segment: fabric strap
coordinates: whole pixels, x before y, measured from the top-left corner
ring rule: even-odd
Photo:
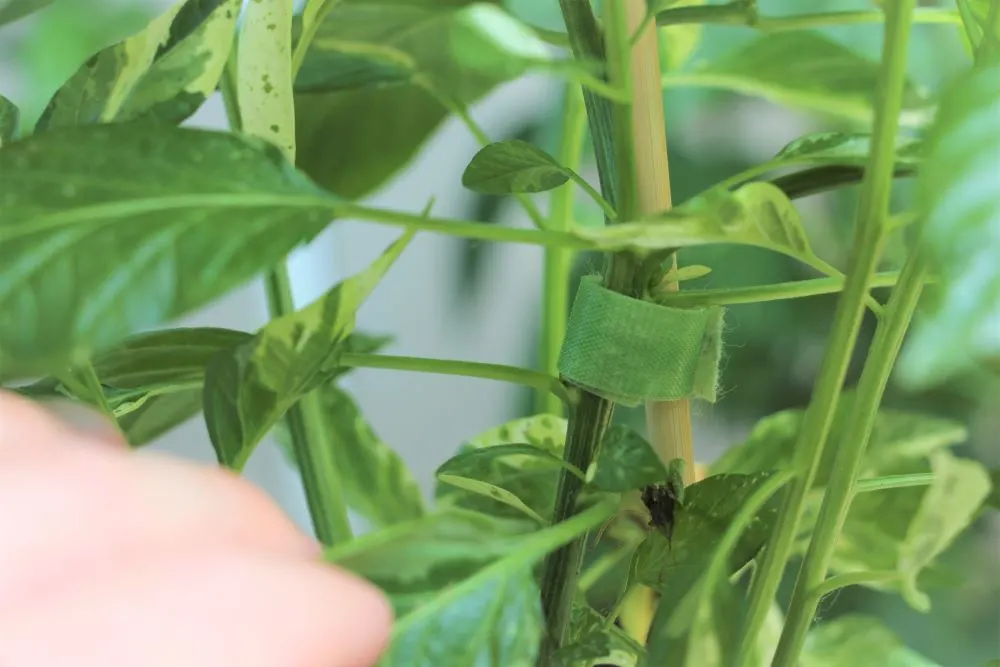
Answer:
[[[668,307],[629,297],[604,288],[598,276],[587,276],[581,282],[571,312],[558,366],[563,379],[600,396],[627,406],[634,406],[648,400],[677,400],[685,398],[699,398],[715,403],[717,392],[724,310],[720,307],[681,309]]]

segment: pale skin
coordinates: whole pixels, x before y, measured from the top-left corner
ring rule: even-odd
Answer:
[[[113,430],[76,428],[50,410],[6,392],[0,392],[0,666],[15,667],[366,667],[374,665],[387,642],[392,616],[384,596],[366,582],[322,562],[317,542],[303,535],[269,498],[246,481],[224,471],[152,454],[131,452]]]

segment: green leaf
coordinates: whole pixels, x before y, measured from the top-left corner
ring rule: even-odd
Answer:
[[[0,151],[0,362],[8,375],[43,374],[86,359],[92,351],[107,349],[127,335],[177,317],[206,304],[243,283],[319,233],[329,222],[332,199],[289,165],[277,151],[254,139],[206,131],[161,127],[152,133],[145,124],[130,123],[50,131],[15,142]]]
[[[546,524],[545,520],[513,493],[499,486],[480,480],[447,473],[439,473],[435,476],[439,482],[500,502],[521,512],[525,515],[541,524]]]
[[[0,95],[0,148],[6,143],[14,139],[18,130],[19,118],[19,109],[14,103],[2,95]]]
[[[453,0],[437,3],[400,0],[375,0],[363,3],[341,3],[329,12],[320,26],[296,83],[296,128],[299,151],[298,164],[317,181],[338,195],[354,199],[372,192],[409,163],[448,114],[440,102],[425,87],[429,85],[461,106],[473,103],[504,79],[465,66],[456,59],[451,39],[461,8],[473,3],[468,0]]]
[[[618,503],[605,501],[551,528],[528,534],[513,552],[496,561],[459,583],[441,590],[439,594],[400,618],[394,626],[390,645],[379,664],[388,667],[438,667],[442,665],[482,665],[486,667],[532,667],[535,663],[544,624],[540,602],[540,593],[533,576],[533,566],[550,552],[605,521],[613,514]]]
[[[582,480],[584,476],[583,472],[564,459],[530,444],[503,444],[490,447],[475,449],[468,449],[446,461],[437,469],[436,474],[447,474],[463,476],[469,476],[482,468],[493,463],[494,459],[515,456],[525,456],[537,458],[540,464],[546,463],[555,468],[564,468]]]
[[[609,429],[603,438],[593,478],[590,483],[593,488],[609,492],[623,492],[641,488],[653,484],[663,483],[667,478],[667,470],[660,458],[645,439],[632,429],[626,426],[619,425]]]
[[[745,479],[742,486],[734,479],[719,478],[727,485],[737,482],[733,491],[741,497],[734,511],[725,510],[725,522],[717,527],[718,539],[698,560],[673,573],[669,593],[664,593],[650,629],[649,650],[649,663],[668,667],[694,665],[701,667],[724,667],[736,663],[746,601],[737,591],[731,580],[732,572],[754,556],[746,550],[749,543],[765,542],[777,512],[776,492],[791,480],[793,474],[785,472],[774,475],[760,475]]]
[[[293,3],[288,0],[255,0],[247,4],[239,38],[237,87],[240,116],[244,132],[267,139],[278,146],[290,160],[294,161],[296,152],[295,115],[291,64]]]
[[[676,510],[671,540],[663,531],[656,530],[639,546],[635,558],[635,569],[638,581],[657,589],[666,596],[676,596],[679,592],[674,586],[691,586],[721,542],[728,526],[748,498],[771,478],[772,472],[758,472],[751,474],[731,474],[713,475],[685,488],[683,505]],[[777,515],[778,500],[774,497],[743,531],[742,535],[731,555],[730,573],[736,572],[753,558],[767,539]]]
[[[971,524],[992,489],[988,472],[978,462],[954,458],[946,451],[937,451],[931,458],[934,480],[924,495],[919,510],[911,522],[899,551],[898,569],[903,576],[903,596],[912,607],[927,611],[930,607],[930,599],[917,588],[917,575],[941,553]]]
[[[703,25],[699,23],[663,27],[657,30],[661,65],[663,71],[669,72],[683,69],[699,46],[703,32]],[[656,13],[670,7],[681,7],[702,6],[706,4],[706,0],[681,0],[677,2],[669,2],[663,3],[657,8],[651,8],[652,13]]]
[[[148,396],[137,407],[117,417],[119,426],[132,447],[139,447],[150,443],[185,422],[199,415],[202,410],[202,387],[180,391]]]
[[[756,246],[782,253],[809,263],[817,263],[801,224],[800,216],[791,201],[777,187],[765,182],[754,182],[743,186],[734,192],[712,189],[678,207],[641,222],[625,222],[607,227],[577,229],[575,233],[600,248],[625,245],[627,249],[642,253],[663,249],[720,243],[732,243]]]
[[[818,132],[799,137],[782,148],[774,158],[775,168],[799,164],[822,165],[834,165],[864,167],[869,159],[871,135],[867,134],[832,132]],[[897,168],[903,167],[913,170],[921,163],[923,145],[921,140],[903,135],[898,135],[895,144],[895,157]]]
[[[918,209],[926,220],[922,241],[941,280],[939,299],[918,325],[901,361],[902,379],[912,387],[925,387],[945,380],[960,372],[970,370],[983,360],[1000,357],[1000,339],[997,335],[997,323],[1000,316],[1000,270],[995,260],[1000,248],[1000,207],[996,199],[997,175],[1000,171],[1000,134],[996,130],[1000,117],[1000,54],[963,75],[942,96],[939,111],[927,138],[926,158],[918,184]]]
[[[356,313],[361,304],[378,284],[412,238],[414,232],[408,232],[395,242],[368,268],[337,285],[311,304],[297,311],[272,320],[248,342],[218,355],[208,366],[205,384],[205,417],[211,439],[220,463],[237,470],[242,469],[257,444],[287,411],[299,399],[335,374],[344,341],[354,328]]]
[[[878,414],[859,474],[861,479],[895,473],[898,466],[924,458],[933,451],[960,443],[968,436],[964,425],[951,420],[891,409],[881,409]],[[754,472],[789,468],[804,413],[802,409],[790,409],[773,414],[759,421],[746,441],[729,449],[713,463],[710,469],[712,474],[733,473],[749,474]],[[832,444],[840,441],[852,418],[855,395],[854,391],[846,391],[839,400],[829,438]],[[828,483],[837,447],[831,446],[826,450],[817,470],[815,486],[824,486]]]
[[[557,471],[546,457],[516,454],[502,457],[483,456],[464,459],[463,475],[507,490],[541,517],[551,517],[558,477]],[[567,425],[565,420],[551,415],[539,415],[506,423],[477,436],[461,446],[458,455],[510,444],[527,444],[558,458],[562,457]],[[523,513],[493,500],[446,484],[438,483],[435,490],[435,498],[440,503],[509,518],[523,518]]]
[[[995,509],[1000,510],[1000,469],[994,469],[990,471],[990,477],[992,489],[989,497],[986,502],[990,506]]]
[[[323,416],[334,463],[341,476],[343,494],[349,508],[377,527],[383,527],[418,518],[424,514],[424,501],[420,488],[401,457],[377,435],[352,397],[346,392],[332,384],[328,384],[317,390],[324,410]],[[289,439],[283,428],[280,433],[292,461],[295,457],[287,444]]]
[[[879,65],[816,32],[803,31],[766,34],[690,72],[665,74],[662,81],[666,87],[685,86],[716,88],[764,98],[774,102],[859,122],[870,122],[873,116]],[[926,95],[908,81],[904,90],[904,107],[903,122],[908,124],[919,123],[928,115],[929,107]]]
[[[488,144],[476,153],[463,173],[462,184],[467,188],[485,194],[537,193],[553,189],[569,182],[572,172],[558,163],[555,158],[528,142],[516,139]]]
[[[186,0],[172,23],[168,41],[159,51],[149,69],[135,85],[115,119],[121,121],[148,117],[169,124],[179,124],[194,114],[214,92],[226,66],[233,43],[234,33],[241,6],[240,0]]]
[[[53,3],[53,0],[0,0],[0,26],[11,23],[42,9]]]
[[[910,524],[926,501],[927,488],[911,487],[859,493],[855,496],[830,563],[831,572],[838,573],[896,569]],[[859,473],[859,479],[929,472],[927,459],[947,447],[957,444],[966,438],[966,430],[961,424],[945,419],[885,409],[879,412]],[[789,469],[803,414],[802,410],[790,410],[777,413],[759,422],[746,442],[723,454],[711,468],[713,474],[724,472],[748,472],[770,469]],[[839,400],[829,440],[834,444],[840,441],[853,415],[854,392],[847,392]],[[828,482],[837,448],[832,445],[821,460],[817,472],[816,487],[822,487]],[[802,534],[795,548],[801,553],[808,545],[809,530],[816,518],[817,504],[810,504],[802,521]],[[881,590],[896,588],[898,584],[881,582],[864,585]]]
[[[58,90],[45,109],[36,126],[36,131],[100,123],[108,123],[117,119],[132,92],[147,73],[160,49],[169,40],[172,21],[183,5],[178,3],[150,23],[143,31],[94,55]]]
[[[817,625],[808,635],[800,661],[801,667],[853,667],[857,665],[878,665],[884,667],[940,667],[937,663],[928,660],[905,646],[896,635],[886,628],[878,618],[859,614],[851,614]]]
[[[581,664],[592,665],[605,665],[619,667],[636,667],[645,655],[645,648],[615,625],[608,626],[607,619],[587,604],[582,597],[574,603],[565,645],[555,653],[554,659],[556,664],[562,667],[574,667]]]
[[[535,522],[502,520],[475,512],[453,509],[445,509],[364,535],[344,545],[328,549],[327,560],[370,580],[387,594],[398,615],[403,615],[425,603],[445,589],[471,576],[487,564],[514,552],[537,527]]]
[[[551,63],[551,49],[533,30],[496,5],[477,1],[458,13],[450,35],[453,54],[456,61],[473,70],[502,79],[514,79],[525,73],[532,65]]]

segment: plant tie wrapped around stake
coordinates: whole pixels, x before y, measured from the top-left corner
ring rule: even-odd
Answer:
[[[604,398],[626,406],[635,406],[647,400],[663,401],[696,398],[716,402],[724,309],[717,306],[702,308],[673,308],[630,297],[605,288],[597,276],[588,276],[582,280],[572,308],[558,366],[561,375],[567,381]]]

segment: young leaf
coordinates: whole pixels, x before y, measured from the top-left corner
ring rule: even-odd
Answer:
[[[390,645],[380,663],[386,667],[443,667],[475,664],[511,667],[531,667],[535,663],[544,624],[540,602],[540,593],[533,576],[533,566],[548,553],[600,524],[613,514],[617,503],[604,501],[566,521],[527,536],[512,553],[494,562],[460,583],[447,588],[398,620],[394,626]]]
[[[953,542],[958,535],[968,527],[989,495],[991,484],[988,472],[977,462],[955,458],[945,451],[937,451],[931,458],[934,479],[924,496],[917,514],[910,523],[905,539],[900,546],[898,568],[904,578],[902,592],[908,603],[915,608],[925,610],[930,608],[930,599],[917,589],[917,575]]]
[[[463,460],[463,475],[507,490],[542,518],[551,516],[558,476],[557,471],[546,458],[533,455],[512,454],[504,457],[476,456]],[[566,436],[566,420],[549,415],[539,415],[513,421],[490,430],[470,440],[459,449],[459,456],[508,444],[526,444],[561,459]],[[439,483],[435,490],[435,496],[439,503],[470,509],[498,516],[522,519],[523,513],[489,498],[457,488],[451,485]]]
[[[273,320],[264,327],[247,343],[218,354],[207,367],[205,385],[205,417],[211,439],[220,463],[237,470],[242,469],[257,444],[292,405],[335,373],[344,341],[353,330],[357,310],[396,260],[414,235],[408,231],[367,269],[347,279],[305,308]]]
[[[462,178],[463,186],[484,194],[536,193],[546,191],[561,186],[570,180],[572,172],[558,163],[555,158],[528,142],[514,139],[490,144],[478,151],[464,171]]]
[[[867,134],[850,134],[838,132],[820,132],[806,135],[794,140],[781,149],[772,161],[775,168],[800,164],[823,165],[834,165],[864,167],[869,159],[871,135]],[[895,159],[897,168],[902,167],[914,170],[921,163],[923,144],[921,140],[902,135],[896,137]]]
[[[18,129],[19,113],[18,107],[8,99],[0,94],[0,147],[15,138]]]
[[[477,479],[439,472],[436,477],[440,482],[474,494],[500,502],[521,512],[525,515],[541,524],[546,524],[545,520],[513,493],[499,486]]]
[[[161,127],[152,133],[145,124],[132,123],[67,129],[38,134],[6,146],[0,153],[0,365],[8,376],[53,372],[109,347],[130,333],[151,327],[199,307],[239,285],[321,231],[329,223],[331,198],[294,169],[273,149],[252,139],[207,131]]]
[[[625,426],[614,426],[607,431],[602,441],[593,478],[590,483],[592,487],[598,490],[610,492],[623,492],[641,488],[648,485],[662,483],[667,479],[667,471],[662,461],[646,440],[632,429]]]
[[[765,182],[753,182],[733,191],[712,189],[676,208],[641,222],[625,222],[607,227],[576,229],[575,234],[589,241],[599,248],[625,246],[629,249],[640,253],[669,248],[721,243],[752,245],[776,251],[810,264],[818,264],[801,224],[800,216],[791,201],[777,187]]]
[[[551,61],[551,48],[529,27],[498,6],[480,2],[475,2],[456,14],[450,37],[455,60],[472,70],[504,79],[512,79],[521,76],[533,65],[546,64]]]
[[[608,625],[607,619],[587,604],[582,595],[574,605],[565,644],[554,654],[556,665],[563,667],[574,667],[581,664],[592,665],[604,665],[618,667],[636,667],[645,655],[645,648],[615,625]]]
[[[91,58],[63,85],[49,102],[36,126],[36,131],[114,121],[122,110],[132,92],[148,71],[161,47],[169,40],[172,21],[184,4],[178,3],[154,20],[141,32],[115,45],[103,50]]]
[[[1000,208],[996,196],[997,176],[1000,172],[1000,135],[996,131],[1000,117],[1000,53],[965,74],[942,96],[939,111],[927,138],[926,159],[920,174],[918,207],[926,220],[922,241],[940,274],[942,292],[934,309],[919,324],[901,361],[903,380],[912,386],[927,386],[972,368],[978,361],[1000,357],[1000,339],[996,322],[1000,321],[1000,270],[995,260],[1000,247]]]
[[[0,0],[0,26],[11,23],[42,9],[53,3],[53,0]]]
[[[898,667],[940,667],[935,663],[928,660],[905,646],[896,635],[889,630],[876,618],[858,614],[850,614],[818,625],[809,633],[799,664],[803,667],[852,667],[856,665],[876,665]]]
[[[687,487],[684,494],[684,504],[676,509],[671,539],[661,530],[653,531],[637,550],[635,563],[638,581],[657,589],[666,596],[676,596],[679,592],[674,586],[692,586],[708,560],[721,542],[728,526],[748,498],[771,478],[772,472],[759,472],[750,475],[732,474],[714,475]],[[774,497],[751,523],[743,528],[742,535],[731,555],[729,572],[735,572],[753,558],[767,539],[777,515],[778,501]]]
[[[240,116],[244,132],[264,138],[279,146],[287,157],[294,162],[295,156],[295,116],[291,64],[293,4],[292,0],[255,0],[247,4],[239,40],[237,86]]]
[[[526,456],[536,458],[539,464],[548,464],[555,468],[564,468],[583,480],[584,474],[580,470],[560,457],[554,455],[550,452],[529,444],[502,444],[494,446],[476,449],[467,449],[448,460],[437,469],[436,474],[447,474],[463,476],[470,476],[485,465],[490,465],[494,459],[515,456]]]
[[[342,492],[349,508],[377,527],[383,527],[418,518],[424,514],[424,500],[420,489],[402,458],[376,434],[351,396],[333,384],[328,384],[317,390],[324,409],[323,415],[333,460],[342,480]],[[279,437],[285,444],[285,450],[294,463],[294,456],[287,443],[287,435],[279,423]]]
[[[158,52],[155,59],[145,74],[136,84],[115,119],[123,121],[139,118],[149,118],[169,124],[179,124],[194,114],[215,91],[226,65],[233,43],[234,33],[241,6],[241,0],[186,0],[171,25],[169,39]]]
[[[862,122],[870,122],[873,114],[879,65],[815,32],[796,31],[766,34],[689,73],[666,73],[662,79],[665,86],[694,86],[725,89],[744,94],[760,96],[778,103]],[[904,93],[904,121],[910,123],[921,120],[927,115],[928,103],[924,93],[908,81]]]

